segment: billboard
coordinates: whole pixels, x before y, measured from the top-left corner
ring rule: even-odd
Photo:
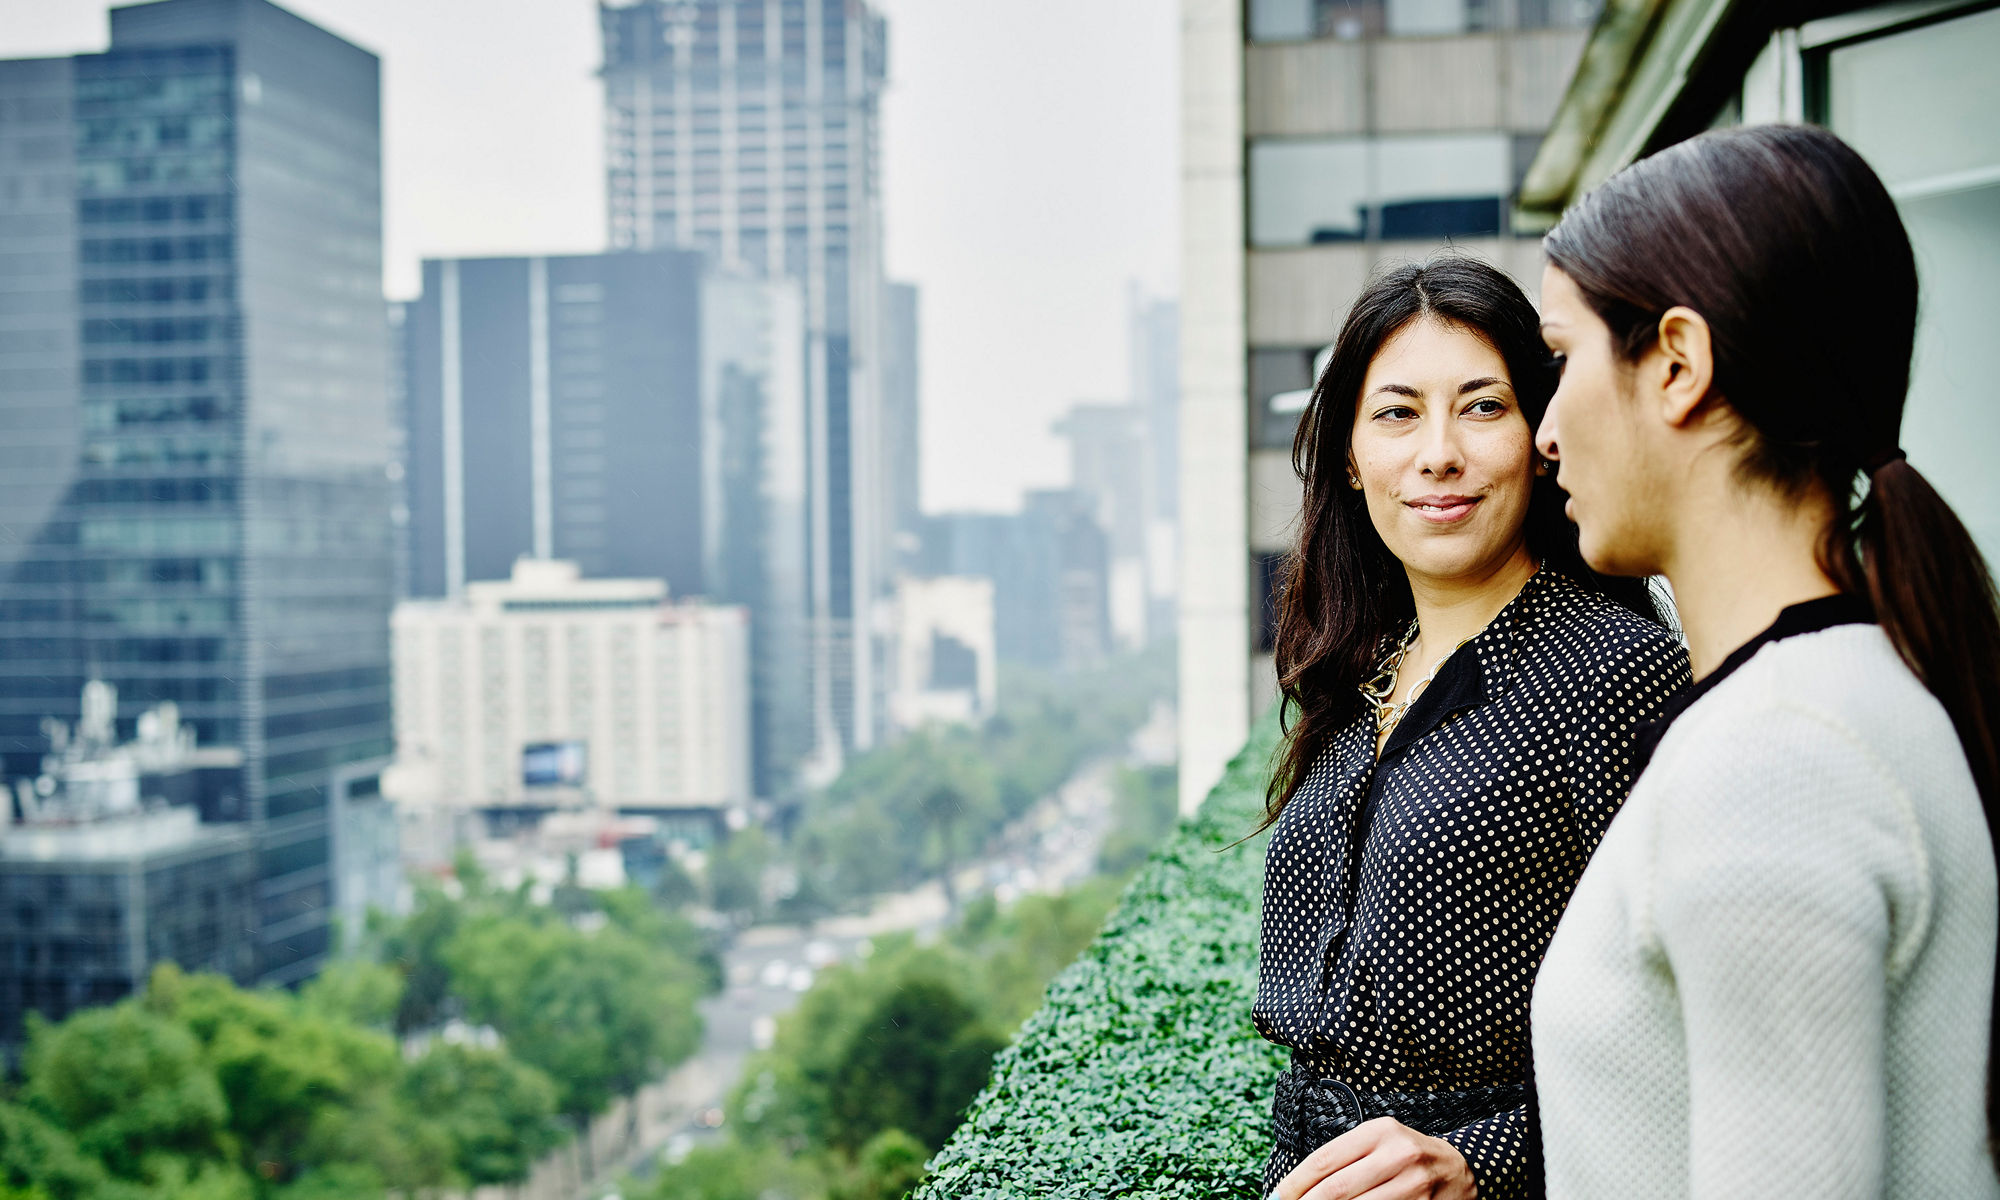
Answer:
[[[586,779],[586,742],[579,740],[527,744],[522,750],[522,782],[525,787],[582,787]]]

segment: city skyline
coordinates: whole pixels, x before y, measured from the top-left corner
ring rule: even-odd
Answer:
[[[1122,398],[1128,387],[1125,294],[1130,280],[1170,297],[1177,287],[1177,24],[1173,9],[1143,0],[1113,0],[1081,8],[1040,0],[999,10],[887,0],[877,6],[889,21],[891,74],[882,105],[886,274],[923,287],[924,439],[923,501],[926,511],[1018,509],[1025,491],[1067,484],[1067,449],[1049,428],[1077,401]],[[606,248],[599,34],[595,4],[515,0],[476,6],[464,0],[408,5],[386,0],[299,0],[292,11],[382,56],[384,81],[385,293],[394,300],[416,296],[422,258],[592,253]],[[85,0],[53,7],[30,0],[0,0],[0,57],[75,54],[103,48],[112,0]],[[970,471],[959,448],[981,448]],[[1017,87],[1026,69],[1037,86]]]

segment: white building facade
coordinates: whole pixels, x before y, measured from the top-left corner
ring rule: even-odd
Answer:
[[[398,756],[391,784],[398,800],[414,808],[564,807],[582,805],[621,809],[736,808],[751,797],[748,614],[742,607],[669,602],[665,585],[657,580],[584,580],[568,561],[522,559],[507,582],[469,583],[462,599],[407,601],[397,607],[393,623],[395,714]],[[574,764],[559,778],[538,777],[539,763],[555,759]]]
[[[889,706],[897,729],[909,731],[931,723],[976,724],[994,712],[996,701],[996,661],[994,583],[990,579],[970,576],[906,577],[899,578],[896,596],[896,672]]]
[[[1387,262],[1421,259],[1448,245],[1508,270],[1534,295],[1539,278],[1539,227],[1517,224],[1511,204],[1553,118],[1600,5],[1589,0],[1182,0],[1182,220],[1180,358],[1180,790],[1183,810],[1197,806],[1243,743],[1252,720],[1276,700],[1270,614],[1302,494],[1289,460],[1299,392],[1313,382],[1313,366],[1372,272]]]

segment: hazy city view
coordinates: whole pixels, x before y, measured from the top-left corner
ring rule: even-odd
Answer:
[[[1904,207],[1931,293],[1905,443],[1995,553],[2000,494],[1976,456],[2000,435],[1971,382],[2000,257],[1995,14],[1976,5],[1826,8],[1781,29],[1715,18],[1728,5],[1545,0],[1037,0],[1007,7],[895,0],[0,0],[0,1200],[325,1200],[420,1195],[522,1200],[893,1200],[917,1189],[1060,972],[1142,920],[1116,909],[1167,856],[1202,864],[1250,826],[1183,831],[1273,713],[1272,612],[1301,499],[1291,440],[1340,316],[1375,267],[1450,249],[1495,263],[1538,292],[1541,235],[1576,194],[1640,152],[1712,124],[1781,119],[1829,123],[1875,161]],[[1019,1060],[1087,1030],[1033,1022]],[[1656,63],[1723,45],[1686,79]]]
[[[1018,178],[996,200],[1024,210],[991,226],[1049,256],[1098,240],[1059,277],[996,279],[1005,250],[938,255],[935,213],[1007,170],[979,147],[937,143],[1035,116],[1037,103],[952,78],[992,22],[913,15],[907,44],[893,12],[849,0],[450,5],[174,0],[5,8],[0,23],[0,402],[5,431],[0,600],[0,1042],[9,1072],[0,1165],[8,1196],[352,1196],[506,1188],[514,1195],[899,1194],[943,1141],[1046,981],[1083,946],[1175,812],[1176,377],[1172,14],[1132,2],[1094,21],[1150,22],[1113,104],[1081,55],[1046,62],[1052,91],[1101,103],[1072,140],[1108,136],[1137,103],[1161,115],[1077,186],[1150,196],[1151,220],[1029,207],[1076,191]]]

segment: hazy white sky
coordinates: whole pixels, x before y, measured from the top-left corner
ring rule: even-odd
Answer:
[[[1047,426],[1073,402],[1125,395],[1127,281],[1170,295],[1177,283],[1177,4],[1160,0],[875,0],[890,20],[890,88],[884,104],[887,269],[923,287],[924,501],[929,509],[1013,507],[1022,488],[1063,484],[1068,464]],[[384,64],[385,290],[395,298],[415,294],[423,256],[596,251],[604,246],[598,35],[594,0],[282,0],[286,7],[378,53]],[[0,58],[100,50],[108,39],[107,0],[0,0]]]

